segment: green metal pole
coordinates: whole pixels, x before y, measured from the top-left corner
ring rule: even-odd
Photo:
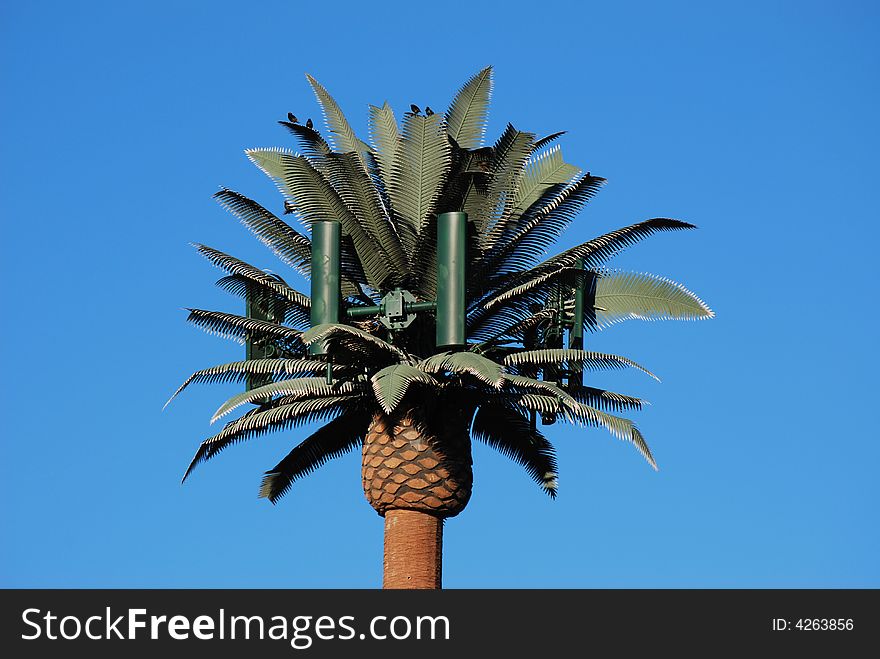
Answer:
[[[583,333],[586,277],[581,276],[575,287],[573,318],[573,325],[570,331],[569,338],[569,348],[574,349],[583,349]],[[574,373],[570,375],[568,381],[569,385],[575,384],[578,386],[583,386],[583,374],[582,369],[574,369]],[[583,260],[579,258],[576,262],[575,267],[579,269],[583,269]]]
[[[276,301],[268,294],[263,291],[256,290],[252,287],[248,287],[246,294],[246,317],[258,320],[280,324],[283,320],[283,313],[276,305]],[[276,345],[270,341],[262,340],[258,341],[248,334],[245,343],[247,360],[274,358],[278,356],[278,351]],[[250,391],[271,382],[272,378],[268,375],[248,375],[246,381],[246,390]]]
[[[437,222],[437,290],[436,313],[436,346],[440,348],[464,346],[466,342],[465,331],[465,288],[466,284],[465,271],[467,224],[467,214],[463,212],[440,213]]]
[[[311,262],[311,311],[310,320],[313,327],[322,324],[339,322],[341,302],[340,271],[340,256],[341,224],[336,221],[317,221],[312,223]],[[310,353],[314,355],[327,353],[322,341],[310,345]]]

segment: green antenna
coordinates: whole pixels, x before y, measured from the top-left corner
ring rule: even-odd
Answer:
[[[436,344],[438,348],[462,346],[466,345],[465,326],[465,304],[466,286],[465,271],[467,224],[467,214],[463,212],[447,212],[439,215],[437,221],[437,296],[436,319]]]

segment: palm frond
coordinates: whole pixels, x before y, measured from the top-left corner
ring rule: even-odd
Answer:
[[[578,401],[585,404],[607,410],[618,412],[629,410],[640,410],[648,402],[638,398],[601,389],[584,386],[576,386],[569,389],[569,393]]]
[[[516,192],[518,181],[522,171],[533,150],[535,134],[526,132],[518,131],[510,123],[492,148],[493,156],[490,167],[490,179],[485,195],[474,194],[469,196],[463,209],[475,221],[482,244],[484,238],[492,222],[498,219],[497,215]]]
[[[505,325],[494,334],[488,341],[494,341],[504,339],[505,337],[520,338],[524,337],[525,333],[547,323],[551,322],[555,317],[558,311],[554,309],[542,309],[539,311],[531,313],[524,318]]]
[[[187,320],[206,331],[216,335],[243,343],[252,336],[261,336],[285,341],[295,345],[301,346],[301,331],[290,328],[274,323],[222,312],[209,311],[198,309],[187,309],[190,313]]]
[[[410,385],[416,383],[439,386],[440,382],[429,374],[409,364],[402,363],[389,366],[377,372],[371,379],[373,390],[377,401],[384,411],[389,414],[394,410],[403,399]]]
[[[495,245],[501,248],[488,259],[490,270],[499,273],[523,270],[529,266],[551,247],[571,222],[583,208],[598,192],[605,183],[607,179],[586,174],[567,186],[543,198],[534,204],[511,225],[510,235],[504,237],[500,244]]]
[[[495,294],[483,302],[483,308],[488,309],[532,291],[552,281],[561,280],[570,284],[580,269],[573,267],[581,260],[585,268],[593,268],[614,256],[625,248],[659,231],[696,228],[691,224],[667,218],[656,218],[614,231],[576,246],[539,264],[531,269],[514,274],[501,274],[489,287]]]
[[[240,276],[259,286],[267,289],[287,300],[307,309],[311,306],[309,298],[289,286],[279,277],[267,273],[237,258],[215,249],[198,243],[193,244],[199,253],[215,266],[231,274]]]
[[[380,257],[386,262],[394,274],[392,284],[400,283],[406,275],[408,268],[407,259],[393,225],[387,214],[379,194],[369,174],[354,153],[328,155],[325,161],[327,174],[330,183],[339,194],[346,206],[357,219],[381,251]]]
[[[284,194],[283,183],[285,172],[285,163],[289,160],[298,156],[288,149],[277,147],[272,147],[268,148],[258,148],[246,149],[245,153],[248,158],[252,162],[279,186],[280,191]]]
[[[272,376],[285,375],[290,376],[308,374],[315,375],[327,372],[328,363],[313,357],[308,359],[272,358],[268,359],[254,359],[231,362],[200,370],[189,376],[167,401],[165,407],[191,384],[198,383],[220,383],[243,382],[247,380],[249,376]],[[330,367],[333,374],[338,374],[350,370],[343,366],[331,364]]]
[[[273,179],[290,203],[290,208],[297,213],[306,224],[331,218],[344,223],[344,217],[350,214],[339,196],[330,184],[305,156],[298,155],[282,149],[248,149],[245,153],[251,161]]]
[[[472,436],[484,442],[524,467],[531,477],[554,499],[557,494],[557,467],[554,449],[548,440],[530,423],[529,419],[511,407],[499,401],[486,402],[481,404],[474,418],[471,432]]]
[[[264,244],[282,261],[305,276],[310,274],[310,239],[292,229],[288,224],[257,203],[235,191],[223,188],[213,196],[226,209],[238,218]]]
[[[340,335],[349,337],[358,343],[377,348],[396,358],[407,361],[410,357],[398,347],[385,341],[378,337],[348,325],[327,323],[315,326],[302,335],[302,342],[308,345],[325,340],[335,335]]]
[[[619,229],[571,248],[537,266],[537,270],[544,268],[573,267],[578,260],[582,258],[585,268],[595,268],[610,259],[624,249],[659,231],[666,231],[694,229],[696,225],[669,218],[654,218]]]
[[[461,351],[439,353],[420,362],[419,367],[428,372],[433,373],[451,372],[458,374],[469,374],[486,384],[497,389],[502,387],[504,380],[504,370],[501,365],[486,357],[472,352]]]
[[[536,141],[534,145],[534,150],[536,152],[548,144],[554,141],[566,133],[568,131],[559,131],[546,136]]]
[[[388,180],[388,192],[395,212],[412,227],[416,234],[423,233],[430,215],[435,212],[435,203],[442,189],[442,185],[451,161],[450,146],[439,115],[427,116],[408,114],[403,121],[401,150]]]
[[[525,393],[536,393],[542,395],[548,395],[556,397],[559,401],[566,400],[571,404],[578,402],[573,397],[555,383],[550,381],[540,380],[530,377],[514,373],[504,373],[505,385],[504,390],[508,392]]]
[[[310,75],[306,74],[307,79],[315,94],[322,111],[330,133],[336,136],[332,140],[336,149],[344,153],[350,152],[361,153],[369,149],[356,135],[336,102],[323,86]]]
[[[570,408],[566,410],[570,416],[583,423],[606,428],[610,433],[619,439],[631,442],[654,470],[659,470],[652,453],[643,436],[635,424],[628,419],[612,415],[584,404],[580,404],[574,409]]]
[[[567,184],[580,174],[580,169],[565,162],[560,147],[556,146],[543,153],[535,155],[526,163],[516,188],[516,192],[508,201],[505,208],[505,217],[514,217],[523,212],[542,197],[546,190],[560,184]]]
[[[510,381],[516,389],[522,390],[516,395],[503,398],[524,409],[544,413],[561,414],[567,421],[592,426],[603,427],[619,439],[632,442],[637,449],[656,471],[657,466],[649,448],[639,430],[631,420],[615,416],[580,402],[555,384],[515,375],[508,375],[504,378]]]
[[[212,458],[232,444],[249,439],[266,432],[294,427],[313,421],[318,421],[328,418],[350,406],[360,402],[360,395],[345,396],[289,401],[282,398],[248,412],[237,419],[231,421],[218,433],[202,442],[184,474],[182,481],[186,480],[198,464]]]
[[[282,396],[291,401],[309,398],[322,398],[335,397],[355,393],[363,390],[363,383],[350,380],[338,381],[328,384],[325,377],[304,377],[274,382],[234,395],[219,407],[211,419],[212,424],[232,411],[243,405]]]
[[[504,359],[504,366],[539,365],[566,365],[573,367],[592,369],[610,369],[633,368],[643,372],[659,382],[659,378],[644,367],[627,358],[611,354],[572,349],[558,348],[560,349],[540,349],[512,353]]]
[[[492,87],[492,67],[488,66],[476,74],[463,85],[454,98],[446,114],[446,120],[449,136],[461,147],[467,149],[474,149],[480,146],[485,130]]]
[[[290,131],[296,138],[301,150],[319,170],[324,158],[332,152],[331,148],[318,131],[305,125],[301,124],[284,121],[279,121],[279,123]]]
[[[369,284],[378,290],[389,275],[389,269],[380,244],[369,235],[330,183],[305,157],[272,150],[254,150],[246,152],[253,162],[275,179],[289,200],[292,208],[307,223],[330,219],[340,222],[343,231],[351,241]]]
[[[381,108],[373,105],[369,105],[369,128],[370,136],[374,146],[374,153],[382,174],[387,177],[395,170],[395,164],[400,148],[400,136],[397,121],[391,107],[385,102]]]
[[[610,271],[601,271],[597,280],[594,304],[596,311],[596,322],[600,328],[628,319],[653,320],[696,320],[712,318],[715,314],[700,298],[680,284],[665,278],[645,273]]]
[[[512,281],[521,282],[507,287],[499,286],[496,291],[501,290],[493,296],[483,302],[482,307],[487,310],[491,309],[502,303],[507,302],[526,293],[534,291],[543,285],[553,284],[559,280],[571,284],[583,269],[572,267],[559,267],[549,268],[533,269],[517,277]]]
[[[280,321],[294,328],[304,330],[310,326],[310,307],[305,304],[299,304],[277,294],[271,290],[243,276],[235,274],[223,277],[215,283],[218,287],[239,297],[246,301],[250,297],[257,297],[268,302],[268,306],[277,315],[283,316]],[[278,321],[280,317],[276,317],[272,320]],[[310,299],[306,298],[306,303],[310,303]]]
[[[274,504],[287,493],[296,480],[311,473],[331,459],[340,457],[354,448],[363,441],[371,418],[371,413],[363,409],[353,409],[343,413],[319,429],[299,444],[274,467],[264,475],[258,497],[268,499]]]

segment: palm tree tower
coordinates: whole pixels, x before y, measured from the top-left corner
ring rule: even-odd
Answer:
[[[483,143],[493,76],[487,67],[465,82],[444,114],[414,106],[399,119],[387,104],[369,107],[369,143],[358,138],[328,91],[308,75],[326,121],[326,134],[290,115],[279,123],[291,133],[297,148],[250,149],[246,155],[276,183],[283,197],[279,214],[226,187],[214,196],[288,267],[312,280],[308,296],[280,277],[203,244],[196,249],[225,274],[217,284],[246,300],[245,315],[191,308],[188,321],[208,331],[246,344],[246,359],[196,371],[171,398],[193,383],[243,382],[246,390],[223,402],[211,422],[239,413],[201,443],[184,476],[231,445],[269,432],[292,430],[313,421],[323,424],[306,438],[295,438],[292,450],[264,475],[258,494],[275,503],[302,477],[331,459],[356,449],[361,452],[363,493],[385,524],[384,587],[389,588],[440,588],[443,522],[466,508],[473,488],[471,441],[482,441],[519,463],[551,498],[558,494],[555,452],[542,429],[557,422],[600,427],[628,442],[656,469],[655,459],[636,424],[619,414],[641,409],[643,400],[585,384],[584,371],[627,368],[651,372],[626,357],[585,350],[584,335],[627,319],[704,319],[714,314],[695,294],[667,278],[608,269],[608,262],[622,250],[657,232],[693,229],[693,224],[657,217],[621,228],[548,257],[547,250],[606,181],[564,161],[558,142],[563,132],[542,137],[508,126],[491,146]],[[305,228],[297,230],[282,217],[293,214]]]

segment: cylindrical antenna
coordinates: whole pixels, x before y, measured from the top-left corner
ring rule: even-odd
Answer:
[[[339,322],[341,305],[340,260],[341,224],[336,221],[317,221],[312,223],[311,258],[311,313],[310,318],[312,327],[322,324]],[[322,341],[314,343],[310,346],[310,353],[314,355],[327,353]]]
[[[465,326],[465,305],[466,283],[465,270],[467,235],[467,214],[463,212],[449,212],[440,214],[437,219],[437,297],[436,320],[436,344],[438,348],[458,347],[466,345]]]

